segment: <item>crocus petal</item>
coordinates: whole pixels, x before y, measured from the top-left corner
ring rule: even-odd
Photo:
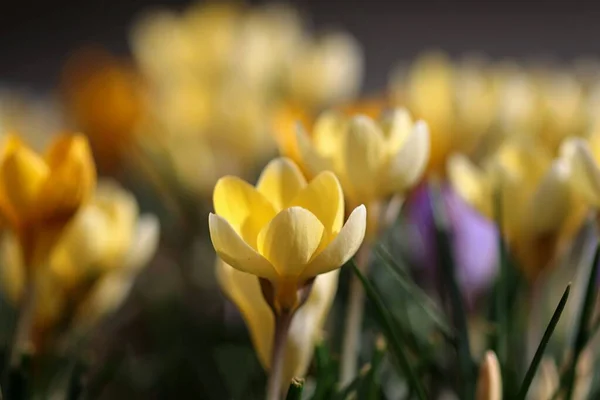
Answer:
[[[34,211],[40,190],[50,173],[43,160],[32,151],[24,146],[7,153],[0,167],[0,177],[3,187],[2,193],[6,198],[5,204],[9,205],[17,214],[19,219],[31,217],[30,213]]]
[[[386,152],[386,144],[380,129],[372,119],[364,116],[355,116],[351,121],[345,138],[346,140],[343,150],[344,164],[342,168],[344,173],[342,177],[346,195],[352,198],[356,201],[366,201],[371,199],[375,195],[379,185],[379,179],[382,172],[381,167],[387,161]]]
[[[309,211],[301,207],[291,207],[280,212],[258,235],[258,248],[260,253],[271,262],[281,277],[297,277],[302,271],[311,258],[318,247],[324,232],[324,227],[317,217]]]
[[[483,214],[489,217],[492,217],[492,203],[493,199],[489,196],[493,195],[488,189],[483,172],[466,157],[463,155],[454,155],[449,159],[447,167],[449,180],[454,190],[468,203],[477,209]]]
[[[283,364],[283,381],[288,382],[294,377],[304,377],[307,372],[314,350],[317,341],[321,335],[323,326],[334,299],[337,287],[339,271],[333,271],[316,278],[306,303],[295,312],[288,334],[285,352],[285,360]],[[263,298],[258,280],[255,276],[241,272],[219,260],[216,267],[216,276],[222,290],[235,304],[240,311],[249,330],[253,345],[257,353],[259,360],[265,369],[269,371],[272,348],[274,325],[274,319],[272,311]]]
[[[542,235],[551,232],[555,232],[561,225],[567,216],[570,209],[569,170],[568,166],[564,160],[559,159],[554,161],[546,174],[541,181],[529,204],[529,212],[525,213],[525,219],[522,223],[526,224],[525,229],[529,232],[536,235]]]
[[[389,112],[384,114],[381,120],[382,131],[387,142],[387,148],[390,154],[396,154],[411,134],[413,130],[413,122],[410,113],[405,109],[394,109]]]
[[[570,168],[570,173],[573,186],[578,191],[590,202],[596,205],[600,205],[600,170],[588,145],[585,141],[579,138],[572,138],[563,143],[560,149],[561,158],[565,160]]]
[[[479,400],[502,400],[502,381],[498,359],[493,351],[486,352],[479,371],[479,375],[477,384],[476,399]]]
[[[160,231],[160,227],[158,218],[150,213],[139,217],[133,239],[129,250],[125,256],[124,267],[129,270],[136,271],[147,265],[155,253],[158,246]]]
[[[238,177],[231,176],[227,176],[220,179],[215,186],[213,196],[214,207],[217,214],[229,222],[238,234],[240,234],[249,245],[254,247],[256,243],[256,237],[264,225],[274,217],[276,213],[270,202],[252,186]]]
[[[310,262],[302,272],[301,279],[308,279],[317,275],[325,273],[340,267],[348,261],[354,255],[361,245],[365,235],[366,229],[366,208],[363,204],[353,210],[345,224],[336,238],[320,253]]]
[[[347,128],[348,118],[336,111],[327,111],[322,113],[315,122],[312,135],[312,141],[319,154],[325,155],[329,157],[335,157],[339,151],[344,132]]]
[[[81,135],[62,135],[53,142],[49,148],[45,157],[50,169],[50,175],[41,188],[38,197],[38,207],[37,214],[42,218],[47,216],[66,215],[75,212],[80,205],[91,197],[96,183],[96,172],[91,150],[87,139]]]
[[[299,151],[303,165],[309,177],[314,176],[323,171],[332,169],[333,165],[331,159],[323,156],[317,152],[303,128],[298,125],[296,132],[296,137]]]
[[[400,149],[394,156],[390,164],[390,169],[388,175],[388,184],[392,192],[403,190],[415,184],[421,177],[426,167],[429,160],[430,146],[430,139],[429,130],[426,123],[422,121],[417,121],[409,135]]]
[[[209,216],[209,228],[212,243],[219,257],[224,261],[240,271],[245,272],[274,281],[278,278],[277,273],[271,264],[244,241],[236,232],[226,219],[218,215],[211,213]]]
[[[263,170],[256,186],[257,190],[265,196],[271,203],[276,210],[279,211],[288,206],[291,201],[306,184],[306,181],[297,165],[288,158],[281,157],[271,161]]]
[[[95,205],[88,205],[80,210],[67,226],[54,247],[50,257],[49,268],[61,281],[68,288],[80,283],[86,273],[92,275],[93,267],[100,267],[100,261],[104,256],[105,251],[110,248],[111,232],[110,221],[100,208]],[[99,270],[94,272],[99,275]]]
[[[303,189],[298,194],[290,203],[290,206],[299,206],[308,210],[317,217],[324,226],[327,234],[337,234],[342,227],[344,216],[344,200],[341,186],[335,175],[331,171],[326,171],[321,173],[316,177]]]

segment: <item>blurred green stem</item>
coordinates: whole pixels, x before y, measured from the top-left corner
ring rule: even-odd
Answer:
[[[289,328],[293,317],[293,312],[284,312],[280,313],[275,313],[275,324],[274,337],[272,351],[270,374],[267,385],[267,400],[280,400],[283,386],[282,375],[285,358],[285,350]],[[288,381],[285,386],[287,388],[289,383]]]
[[[344,331],[344,336],[342,346],[340,377],[339,387],[344,387],[351,383],[356,376],[357,370],[358,352],[364,311],[365,293],[362,285],[358,278],[354,274],[350,277],[349,296]],[[371,246],[366,242],[359,250],[356,256],[356,265],[362,274],[366,276],[368,272],[369,260]]]

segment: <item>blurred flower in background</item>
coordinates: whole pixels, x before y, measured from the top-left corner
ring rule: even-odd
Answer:
[[[63,85],[70,114],[75,122],[92,137],[97,145],[100,159],[113,158],[114,153],[134,142],[161,173],[193,193],[208,195],[217,179],[227,173],[250,177],[275,151],[272,123],[278,109],[284,104],[292,104],[309,113],[350,97],[359,89],[362,73],[362,53],[356,41],[345,33],[337,32],[314,37],[307,31],[304,22],[294,10],[280,3],[252,8],[225,2],[192,5],[182,12],[158,10],[144,14],[133,26],[130,38],[135,68],[101,51],[86,51],[75,55],[65,68]]]

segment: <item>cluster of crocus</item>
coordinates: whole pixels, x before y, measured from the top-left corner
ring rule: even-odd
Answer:
[[[142,15],[133,26],[129,40],[135,62],[127,63],[100,51],[87,51],[77,55],[66,67],[63,85],[70,113],[81,128],[95,139],[93,143],[100,156],[114,164],[115,153],[131,152],[132,142],[168,176],[193,193],[209,194],[218,178],[227,174],[248,175],[273,155],[275,148],[272,133],[272,122],[281,106],[290,104],[313,112],[338,101],[350,98],[358,90],[362,74],[362,52],[356,41],[346,33],[329,33],[316,38],[310,34],[301,18],[292,8],[282,5],[271,5],[260,7],[244,7],[236,3],[194,4],[181,12],[158,10]]]
[[[282,150],[300,162],[301,168],[288,158],[275,159],[264,169],[255,189],[237,177],[220,178],[214,189],[215,214],[211,214],[209,221],[212,242],[220,258],[217,268],[220,284],[241,310],[251,331],[253,342],[263,365],[272,369],[277,357],[277,328],[282,316],[292,316],[282,361],[283,379],[277,384],[287,387],[292,376],[303,376],[336,290],[337,271],[359,248],[365,235],[375,241],[379,227],[379,212],[389,198],[396,194],[401,195],[418,182],[427,164],[430,138],[424,121],[414,123],[406,110],[398,109],[381,113],[381,118],[375,119],[363,114],[349,114],[333,111],[324,112],[315,122],[309,135],[300,124],[296,132],[288,129]],[[351,379],[355,372],[357,336],[361,323],[363,295],[353,293],[350,322],[351,338],[344,362],[350,365],[343,379]],[[349,215],[347,222],[342,224],[347,211]],[[309,178],[308,185],[303,173]]]
[[[79,334],[94,326],[102,317],[115,310],[125,298],[137,274],[153,254],[157,244],[158,224],[154,217],[138,216],[137,203],[131,195],[114,183],[102,182],[96,186],[96,172],[87,140],[84,136],[65,134],[54,138],[43,157],[38,155],[14,136],[9,136],[4,145],[0,162],[0,212],[3,224],[2,255],[3,259],[1,277],[4,296],[19,309],[20,313],[13,353],[18,355],[25,343],[33,344],[36,350],[41,350],[58,337],[67,333]]]
[[[527,66],[509,61],[495,63],[487,61],[484,57],[467,57],[457,63],[452,61],[440,52],[423,54],[409,68],[403,67],[397,69],[390,82],[390,93],[391,101],[405,106],[417,116],[427,121],[431,128],[432,144],[430,170],[444,175],[448,156],[454,153],[463,153],[479,158],[495,151],[507,138],[528,139],[543,147],[555,152],[566,137],[582,135],[595,124],[597,117],[594,110],[597,103],[597,85],[590,84],[592,72],[584,74],[562,67],[545,64]]]

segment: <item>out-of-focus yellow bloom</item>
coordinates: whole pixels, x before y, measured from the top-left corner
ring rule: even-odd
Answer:
[[[137,126],[147,109],[145,89],[141,78],[134,68],[105,51],[97,49],[83,49],[70,57],[63,71],[61,86],[68,114],[79,128],[89,136],[101,168],[112,169],[119,166],[125,154],[134,145]]]
[[[563,143],[560,150],[561,156],[570,167],[570,175],[572,184],[577,193],[581,195],[586,202],[595,207],[600,207],[600,134],[595,132],[588,140],[581,138],[570,138]]]
[[[391,96],[396,105],[408,108],[416,117],[427,121],[432,136],[431,145],[431,156],[429,162],[429,171],[443,174],[447,157],[454,151],[467,152],[472,150],[491,126],[495,115],[497,100],[493,83],[483,64],[475,60],[466,60],[463,65],[455,65],[442,53],[434,52],[425,54],[417,59],[406,74],[402,70],[391,78]]]
[[[290,159],[278,158],[267,164],[255,188],[237,177],[229,176],[220,179],[215,187],[213,196],[216,215],[211,213],[209,217],[210,234],[213,245],[219,257],[236,269],[265,279],[271,284],[274,292],[274,306],[278,312],[294,311],[299,305],[298,291],[316,276],[339,268],[354,255],[363,241],[366,225],[366,209],[362,205],[355,208],[344,225],[344,201],[342,189],[335,175],[328,171],[319,174],[308,184],[297,166]]]
[[[65,135],[57,137],[49,147],[43,157],[32,151],[15,136],[8,137],[0,154],[0,211],[3,222],[14,232],[19,239],[23,248],[25,260],[28,266],[32,267],[43,259],[56,236],[62,228],[78,210],[92,195],[96,180],[96,172],[87,140],[83,135]]]
[[[463,155],[456,155],[449,160],[448,170],[450,182],[462,197],[490,219],[494,219],[494,203],[497,193],[500,194],[503,232],[512,250],[529,278],[534,279],[553,257],[558,246],[571,237],[581,221],[582,215],[581,205],[574,201],[569,181],[569,167],[562,159],[552,159],[551,155],[544,149],[526,142],[519,143],[512,141],[506,143],[494,154],[478,167]]]
[[[299,125],[305,128],[308,135],[312,132],[316,117],[310,111],[296,103],[290,103],[282,106],[275,114],[273,124],[273,132],[278,145],[279,151],[282,155],[291,159],[302,168],[303,166],[300,151],[298,147],[296,132],[298,129]],[[387,108],[388,103],[387,99],[375,97],[362,99],[355,102],[344,103],[336,107],[335,109],[345,115],[350,116],[355,114],[359,114],[367,116],[373,119],[378,119]],[[308,171],[303,170],[304,175],[309,175]]]
[[[360,78],[363,74],[362,67],[363,56],[360,47],[354,38],[346,34],[339,33],[326,36],[315,43],[305,43],[290,66],[288,80],[289,89],[292,97],[303,104],[331,104],[337,101],[346,100],[355,95],[359,88]]]
[[[141,147],[174,162],[170,164],[180,182],[199,194],[206,194],[219,177],[230,173],[241,176],[249,176],[256,166],[273,156],[275,148],[272,131],[274,117],[283,104],[294,103],[311,114],[335,102],[345,99],[357,90],[362,72],[362,55],[355,40],[343,34],[329,34],[317,39],[308,34],[301,18],[294,9],[280,4],[257,7],[243,7],[235,3],[196,4],[181,12],[159,11],[147,14],[134,25],[131,37],[132,51],[148,85],[149,115],[139,127]],[[209,157],[196,157],[193,151],[171,152],[194,148]],[[202,182],[187,186],[188,182]]]
[[[139,216],[137,204],[133,196],[112,182],[101,182],[92,200],[81,208],[66,226],[50,252],[45,268],[38,270],[34,278],[36,296],[34,329],[38,334],[52,328],[60,321],[68,321],[76,328],[88,327],[115,309],[122,303],[141,268],[146,265],[156,249],[158,237],[158,220],[152,216]],[[24,264],[19,252],[19,244],[12,235],[7,235],[3,243],[2,284],[6,295],[15,304],[23,298],[25,287]]]
[[[487,351],[485,354],[479,370],[479,375],[477,383],[476,400],[502,400],[502,380],[500,366],[496,354],[492,351]]]
[[[408,112],[402,109],[396,109],[384,114],[379,120],[374,120],[364,115],[347,116],[342,113],[333,111],[323,113],[315,123],[310,137],[301,129],[297,130],[297,141],[303,167],[312,176],[322,171],[331,170],[338,176],[351,207],[361,204],[366,204],[370,211],[369,222],[369,234],[376,232],[378,212],[375,212],[382,200],[396,193],[402,193],[418,182],[428,162],[430,141],[428,127],[424,121],[413,122]]]
[[[287,385],[293,377],[303,377],[307,372],[316,343],[321,337],[323,326],[334,299],[337,288],[339,271],[335,270],[316,277],[309,295],[306,301],[294,314],[288,333],[285,349],[285,359],[283,363],[282,382]],[[239,271],[219,260],[217,264],[217,275],[220,286],[226,294],[236,305],[242,314],[250,333],[255,350],[261,363],[266,370],[270,369],[275,323],[275,318],[271,309],[263,297],[257,277]]]

